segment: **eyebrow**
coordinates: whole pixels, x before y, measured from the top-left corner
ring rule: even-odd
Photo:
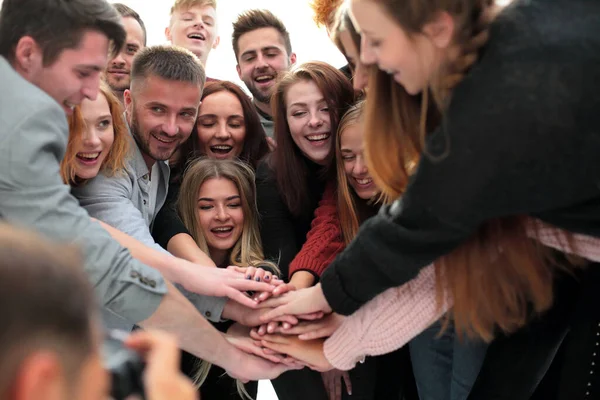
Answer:
[[[266,51],[274,50],[281,51],[281,50],[279,47],[275,46],[266,46],[259,49],[257,49],[247,50],[246,52],[242,53],[241,57],[252,54],[256,54],[259,51],[263,52]]]
[[[204,198],[198,198],[198,202],[203,201],[211,202],[215,200],[211,198],[202,197]],[[234,199],[238,199],[241,197],[238,195],[233,195],[235,196],[230,196],[225,199],[227,201],[236,200]]]
[[[288,107],[298,106],[302,106],[307,107],[307,103],[301,102],[295,102],[297,103],[293,103]],[[326,102],[325,98],[321,98],[315,103],[319,103]]]
[[[75,66],[76,69],[82,69],[97,72],[102,72],[103,70],[104,69],[96,65],[90,65],[80,64]]]
[[[348,153],[352,153],[353,151],[349,149],[341,149],[341,152],[344,153],[344,152]]]
[[[202,114],[197,117],[199,118],[217,118],[217,115],[215,114]],[[243,119],[244,118],[243,115],[235,114],[234,115],[230,115],[226,118],[239,118]]]

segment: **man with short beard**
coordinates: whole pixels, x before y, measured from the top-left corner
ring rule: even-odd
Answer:
[[[123,95],[125,90],[130,88],[130,75],[133,58],[138,51],[145,47],[147,38],[145,25],[138,13],[124,4],[117,3],[112,6],[118,11],[122,18],[122,22],[126,32],[126,41],[120,50],[108,63],[104,76],[106,81],[114,93],[123,103]]]
[[[254,101],[264,129],[269,138],[273,138],[273,120],[270,105],[270,101],[277,76],[280,72],[289,70],[296,60],[296,54],[292,52],[291,44],[288,32],[282,21],[269,11],[256,9],[247,11],[239,15],[237,20],[233,24],[232,43],[237,62],[237,71],[239,76],[253,96]]]

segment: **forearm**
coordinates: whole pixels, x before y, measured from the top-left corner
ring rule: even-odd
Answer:
[[[240,357],[239,351],[230,345],[216,329],[196,311],[194,307],[171,283],[167,283],[168,292],[163,299],[155,313],[149,318],[141,322],[140,326],[146,329],[150,328],[164,330],[177,336],[181,348],[204,360],[220,366],[227,370],[232,368]]]
[[[211,258],[199,248],[197,244],[189,234],[183,233],[179,233],[170,239],[167,245],[167,249],[171,254],[175,256],[203,266],[208,266],[215,267],[215,265]]]
[[[307,271],[299,270],[301,271],[297,271],[293,274],[289,283],[299,290],[300,289],[311,287],[315,284],[315,276],[311,273]]]

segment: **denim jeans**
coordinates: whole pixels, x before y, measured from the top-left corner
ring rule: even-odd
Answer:
[[[420,400],[466,400],[477,377],[486,354],[487,344],[481,341],[471,340],[456,337],[453,325],[450,323],[447,329],[440,335],[442,323],[438,321],[412,340],[409,345],[414,373]]]

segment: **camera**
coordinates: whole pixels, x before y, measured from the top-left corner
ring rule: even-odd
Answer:
[[[134,395],[141,399],[145,399],[143,380],[143,372],[145,367],[145,363],[141,356],[136,352],[127,348],[124,344],[124,340],[129,334],[121,331],[110,331],[106,336],[103,343],[102,350],[103,362],[106,369],[111,374],[111,398],[115,400],[123,400],[130,396]]]

